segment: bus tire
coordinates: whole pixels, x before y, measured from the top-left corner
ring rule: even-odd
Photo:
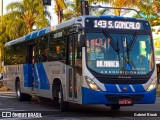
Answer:
[[[69,107],[69,103],[64,101],[63,98],[63,92],[62,85],[60,85],[59,99],[60,106],[60,110],[61,112],[65,112],[68,111]]]
[[[56,98],[56,97],[51,101],[53,102],[53,106],[56,107],[60,107],[59,98]]]
[[[120,109],[120,105],[111,105],[111,109],[114,110],[119,110]]]
[[[20,81],[17,81],[16,86],[16,92],[17,100],[20,101],[30,101],[31,99],[31,95],[27,94],[21,93]]]
[[[28,94],[24,94],[25,97],[25,101],[31,101],[32,97],[32,96]]]
[[[54,81],[52,89],[52,93],[53,99],[52,97],[53,106],[55,107],[59,107],[60,105],[59,99],[59,95],[61,83],[59,79],[58,79]]]

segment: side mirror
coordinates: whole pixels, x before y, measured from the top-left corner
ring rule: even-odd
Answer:
[[[85,43],[86,39],[84,35],[80,35],[79,38],[79,43],[81,47],[85,47]]]

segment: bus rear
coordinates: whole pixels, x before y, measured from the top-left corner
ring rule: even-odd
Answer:
[[[128,18],[108,16],[103,16],[99,17],[86,17],[84,21],[85,25],[85,47],[82,48],[82,52],[83,80],[84,80],[82,90],[82,104],[104,104],[110,106],[114,109],[119,109],[122,105],[145,104],[150,104],[155,103],[156,97],[156,83],[157,79],[155,63],[154,54],[153,41],[152,37],[151,28],[148,21],[143,20],[134,18]]]

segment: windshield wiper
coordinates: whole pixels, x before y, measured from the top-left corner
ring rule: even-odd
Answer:
[[[119,46],[118,42],[118,38],[117,41],[117,43],[116,43],[109,33],[105,30],[103,30],[103,33],[107,41],[107,37],[108,38],[112,39],[110,40],[110,44],[114,51],[116,51],[118,53],[119,65],[120,63],[120,50],[118,46]]]
[[[138,34],[135,30],[135,33],[134,33],[130,42],[128,46],[128,42],[126,42],[127,46],[126,44],[127,48],[126,49],[127,55],[127,62],[129,65],[130,57],[130,53],[129,53],[132,49],[134,45],[138,35]]]
[[[115,50],[113,51],[119,52],[119,49],[116,42],[114,40],[106,30],[103,30],[104,35],[107,41],[107,38],[110,38],[111,39],[110,43],[111,47]]]
[[[138,35],[138,34],[135,30],[135,33],[134,33],[130,42],[128,46],[127,44],[127,49],[126,50],[127,52],[131,51],[134,45]]]
[[[130,56],[129,52],[129,48],[128,41],[126,39],[126,43],[127,49],[126,47],[127,57],[127,62],[129,65]],[[133,44],[132,43],[132,45],[133,45]]]

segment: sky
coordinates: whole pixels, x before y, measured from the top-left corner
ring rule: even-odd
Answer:
[[[53,2],[52,5],[47,7],[47,8],[51,14],[52,18],[50,21],[52,26],[57,24],[58,22],[57,17],[53,10],[54,6],[53,8]],[[3,14],[6,14],[7,13],[6,8],[7,5],[13,2],[20,1],[22,0],[3,0]]]

